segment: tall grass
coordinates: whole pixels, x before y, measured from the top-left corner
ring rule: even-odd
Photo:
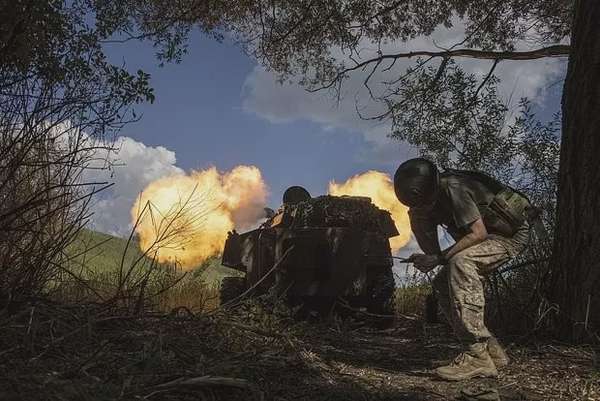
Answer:
[[[427,284],[407,282],[402,284],[396,288],[394,300],[395,308],[396,313],[403,315],[412,315],[422,317],[425,310],[426,299],[431,292],[431,286]]]
[[[212,257],[191,271],[184,272],[176,266],[165,264],[153,264],[152,259],[143,255],[135,238],[127,247],[126,240],[90,230],[82,230],[75,241],[67,248],[67,270],[73,274],[66,273],[49,284],[50,292],[55,299],[72,303],[83,302],[105,302],[113,296],[118,286],[121,261],[128,267],[141,257],[143,261],[138,270],[142,271],[147,268],[154,268],[155,272],[149,278],[145,285],[145,306],[154,310],[168,312],[174,309],[184,308],[194,312],[204,312],[215,308],[219,305],[218,289],[222,277],[241,274],[221,265],[219,256]],[[134,273],[139,276],[140,272]]]
[[[75,241],[67,248],[68,260],[68,270],[74,273],[76,277],[65,274],[58,280],[52,282],[52,293],[55,299],[71,302],[105,302],[113,296],[118,285],[120,265],[122,258],[125,265],[131,265],[142,255],[135,237],[127,248],[126,240],[90,230],[82,230]],[[238,271],[224,267],[220,263],[220,257],[215,256],[189,272],[183,272],[175,266],[164,264],[156,264],[156,271],[147,282],[145,291],[146,295],[157,294],[145,300],[145,307],[164,312],[168,312],[177,309],[186,309],[195,313],[213,310],[219,305],[219,287],[221,279],[226,276],[239,275]],[[395,309],[400,315],[422,316],[425,306],[425,300],[431,292],[430,286],[415,279],[405,280],[397,287],[394,299]],[[152,266],[152,260],[146,257],[142,269]]]
[[[198,313],[210,311],[216,309],[219,305],[220,300],[219,295],[219,286],[218,282],[208,283],[192,276],[187,276],[170,289],[157,297],[157,308],[161,311],[171,311],[179,309],[186,309],[194,313]]]

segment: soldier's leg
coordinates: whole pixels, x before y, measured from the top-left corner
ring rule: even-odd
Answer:
[[[432,282],[432,286],[436,296],[439,307],[444,315],[448,323],[453,327],[453,321],[451,313],[451,306],[449,284],[449,267],[446,265],[441,268],[433,279]]]
[[[483,281],[483,275],[488,274],[511,257],[505,245],[502,241],[491,238],[460,252],[451,258],[448,264],[449,272],[449,283],[451,302],[451,311],[457,334],[470,343],[489,339],[491,335],[484,322],[484,310],[485,302]]]
[[[510,257],[508,250],[498,241],[489,238],[481,243],[460,252],[451,258],[448,264],[448,273],[452,321],[456,334],[468,344],[467,350],[457,357],[453,363],[436,369],[436,374],[440,377],[447,380],[464,380],[476,377],[495,377],[498,373],[496,366],[489,353],[487,344],[491,334],[484,324],[484,308],[485,302],[482,275],[494,268]]]
[[[523,245],[513,239],[490,236],[488,239],[455,255],[448,263],[448,273],[451,304],[451,311],[455,329],[458,335],[468,342],[469,346],[453,363],[436,369],[437,376],[449,380],[464,380],[479,376],[486,377],[494,377],[498,374],[497,367],[507,363],[509,359],[493,361],[490,344],[491,334],[484,324],[484,310],[485,302],[482,278],[499,267],[503,263],[518,252]],[[503,359],[497,351],[494,359]],[[496,343],[491,345],[496,347],[499,352],[502,348]]]

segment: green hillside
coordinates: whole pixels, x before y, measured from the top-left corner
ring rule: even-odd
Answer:
[[[122,238],[117,237],[95,231],[85,229],[81,231],[76,240],[69,248],[67,252],[73,258],[72,263],[72,268],[79,268],[89,271],[102,272],[116,269],[120,265],[124,251],[127,245],[127,240]],[[209,285],[218,284],[223,277],[230,276],[239,275],[239,272],[221,265],[220,260],[220,256],[215,256],[192,270],[192,276],[204,282]],[[142,255],[137,241],[131,241],[125,257],[124,265],[129,266]]]

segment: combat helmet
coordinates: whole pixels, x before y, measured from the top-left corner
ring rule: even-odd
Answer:
[[[439,187],[439,171],[434,163],[423,158],[415,158],[404,162],[397,169],[394,176],[394,188],[396,196],[400,202],[409,207],[421,207],[433,204],[437,198]]]
[[[304,188],[300,186],[291,186],[284,192],[283,197],[283,204],[295,204],[304,201],[310,200],[311,196],[309,192]]]

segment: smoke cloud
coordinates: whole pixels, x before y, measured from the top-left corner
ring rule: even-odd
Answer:
[[[131,210],[131,218],[140,240],[140,246],[143,250],[152,249],[160,262],[175,262],[187,270],[193,268],[222,251],[228,232],[235,228],[243,230],[255,224],[264,213],[268,191],[259,169],[254,166],[239,166],[227,172],[221,172],[214,168],[161,178],[151,183],[144,189]]]

